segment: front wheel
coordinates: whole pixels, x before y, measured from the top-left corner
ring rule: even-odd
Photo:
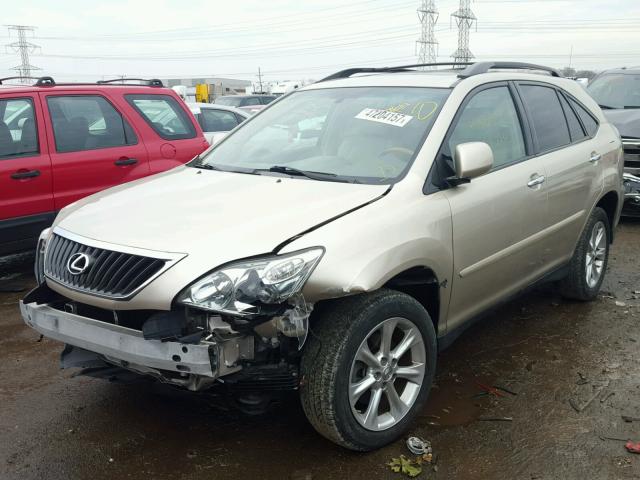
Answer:
[[[309,420],[319,433],[336,443],[352,450],[365,451],[375,449],[394,441],[406,431],[426,401],[434,377],[437,351],[435,328],[426,310],[410,296],[390,290],[382,290],[334,301],[322,310],[312,323],[312,334],[302,359],[302,374],[301,399],[304,410]]]
[[[561,292],[567,298],[584,301],[592,300],[596,297],[601,287],[605,274],[608,261],[611,232],[608,217],[603,209],[596,207],[593,211],[578,242],[572,259],[569,266],[569,273],[561,282]]]

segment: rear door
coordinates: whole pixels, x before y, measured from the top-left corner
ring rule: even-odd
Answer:
[[[50,224],[54,216],[54,205],[52,191],[51,165],[47,145],[42,112],[37,94],[0,94],[0,245],[0,252],[12,250],[8,244],[25,241],[37,236],[41,230]]]
[[[576,110],[582,107],[571,97],[565,97],[562,91],[551,85],[531,82],[518,82],[518,89],[527,111],[532,128],[535,150],[544,163],[547,174],[545,183],[549,198],[549,212],[547,220],[544,252],[546,261],[552,266],[565,262],[571,255],[594,202],[603,188],[603,178],[599,164],[601,156],[606,152],[596,147],[597,142],[591,138],[598,134],[593,130],[587,131]]]
[[[160,172],[188,162],[206,149],[209,145],[194,117],[184,102],[167,93],[127,93],[125,98],[133,112],[137,117],[140,128],[144,133],[144,138],[150,157],[150,168],[153,173]]]
[[[54,208],[59,209],[83,197],[104,189],[149,175],[150,171],[147,151],[142,141],[125,116],[114,106],[114,102],[102,93],[94,91],[69,93],[40,93],[47,121],[47,128],[53,173]]]
[[[452,212],[454,273],[447,328],[454,329],[462,322],[533,281],[544,270],[539,233],[544,227],[547,211],[547,194],[544,182],[546,173],[543,161],[530,155],[530,136],[515,90],[504,82],[481,87],[469,95],[461,107],[448,134],[439,160],[451,164],[451,153],[458,144],[476,141],[484,142],[491,146],[494,156],[494,164],[491,171],[462,185],[445,190]]]

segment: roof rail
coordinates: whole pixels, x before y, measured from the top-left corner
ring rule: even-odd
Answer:
[[[406,65],[391,67],[372,67],[352,68],[343,70],[317,81],[316,83],[332,80],[346,78],[359,73],[373,73],[396,72],[410,71],[415,68],[421,67],[440,66],[449,66],[453,67],[458,66],[467,66],[472,64],[470,63],[463,63],[445,62],[443,63],[430,63]]]
[[[476,75],[486,73],[493,69],[511,69],[534,70],[543,71],[548,73],[554,77],[563,77],[557,70],[550,67],[527,63],[519,62],[478,62],[472,64],[457,76],[462,79]]]
[[[164,86],[162,81],[158,79],[153,79],[131,78],[119,78],[117,79],[105,80],[101,80],[96,83],[99,84],[126,84],[126,82],[133,81],[140,82],[146,85],[156,87],[162,87]]]
[[[0,78],[0,85],[2,85],[4,81],[11,80],[15,80],[17,79],[22,80],[27,79],[36,80],[35,86],[44,86],[55,85],[55,82],[52,77],[47,76],[41,77],[35,77],[13,76],[11,77]]]

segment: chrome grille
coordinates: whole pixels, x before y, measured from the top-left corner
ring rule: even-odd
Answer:
[[[640,175],[640,141],[637,140],[623,139],[624,157],[624,163],[625,171],[634,175]]]
[[[110,250],[87,245],[69,239],[54,233],[49,240],[46,251],[44,265],[45,275],[52,280],[69,288],[87,293],[110,298],[125,298],[130,296],[151,279],[165,267],[166,260]],[[90,259],[89,267],[83,273],[73,275],[67,267],[70,257],[78,254],[86,254]]]

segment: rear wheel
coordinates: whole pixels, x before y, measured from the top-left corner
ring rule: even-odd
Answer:
[[[596,207],[593,211],[580,238],[570,264],[570,270],[568,274],[561,282],[561,290],[563,295],[568,298],[585,301],[595,299],[601,287],[607,267],[611,234],[608,217],[603,209]]]
[[[318,432],[336,443],[353,450],[365,451],[378,448],[393,441],[404,433],[426,401],[433,380],[437,352],[434,326],[426,310],[414,299],[402,293],[387,289],[335,301],[314,320],[311,336],[302,360],[302,375],[301,399],[306,415]]]

